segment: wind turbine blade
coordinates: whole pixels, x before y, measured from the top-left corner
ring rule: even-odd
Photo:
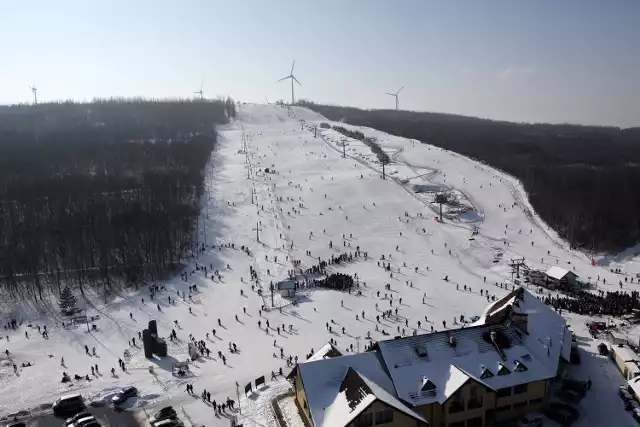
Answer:
[[[404,86],[400,88],[396,93],[396,95],[400,93],[404,87]]]
[[[385,92],[385,94],[392,96],[394,96],[395,98],[396,94]]]
[[[295,78],[296,77],[292,75],[291,77],[301,86],[301,83]]]
[[[276,81],[279,82],[290,78],[293,76],[287,76],[285,77],[284,77]]]
[[[292,64],[291,70],[290,74],[293,75],[293,72],[295,64],[295,59]]]

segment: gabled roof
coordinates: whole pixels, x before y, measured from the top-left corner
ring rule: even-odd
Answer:
[[[305,362],[310,362],[323,359],[337,357],[342,356],[342,353],[334,345],[329,342],[327,343],[307,359]]]
[[[346,426],[350,423],[373,403],[378,400],[416,420],[426,423],[425,419],[420,415],[412,410],[394,396],[385,391],[363,375],[350,367],[347,371],[343,380],[340,386],[339,392],[331,405],[325,412],[323,426],[330,427],[342,427]]]
[[[298,365],[299,370],[306,394],[307,402],[314,426],[323,426],[328,409],[335,401],[347,372],[351,367],[361,377],[366,379],[375,386],[376,390],[381,390],[392,396],[395,395],[393,384],[380,361],[378,352],[364,352],[350,355],[304,362]],[[381,391],[376,391],[375,395],[381,395]]]
[[[547,270],[546,275],[554,279],[558,280],[562,280],[567,274],[571,274],[577,277],[577,275],[571,271],[555,266],[553,266]]]

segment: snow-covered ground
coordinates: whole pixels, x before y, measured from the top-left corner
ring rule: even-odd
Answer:
[[[245,384],[264,374],[270,387],[241,399],[242,414],[237,414],[245,426],[275,426],[269,400],[286,391],[285,381],[269,382],[273,370],[290,371],[279,354],[301,358],[333,337],[341,350],[365,348],[367,334],[377,341],[400,333],[411,334],[421,319],[420,333],[454,326],[454,317],[480,315],[488,302],[481,289],[499,297],[508,292],[496,284],[508,282],[512,273],[506,262],[523,256],[532,267],[546,269],[554,264],[572,270],[584,279],[607,278],[607,285],[597,284],[601,290],[618,290],[620,277],[604,267],[592,266],[587,255],[574,251],[534,214],[517,180],[455,153],[370,129],[358,127],[366,136],[373,136],[395,161],[386,167],[391,179],[381,180],[381,166],[366,145],[329,130],[316,139],[308,127],[328,120],[298,106],[290,110],[274,105],[241,105],[237,121],[222,127],[220,142],[209,163],[206,194],[203,198],[199,240],[209,246],[197,259],[187,259],[188,283],[176,276],[156,284],[166,287],[151,301],[146,285],[141,291],[124,294],[104,305],[97,296],[91,299],[88,315],[99,315],[97,332],[87,332],[84,326],[62,330],[59,316],[25,301],[6,301],[0,305],[2,324],[14,317],[23,325],[16,331],[5,331],[0,348],[10,350],[11,358],[0,353],[0,416],[36,406],[74,389],[96,400],[107,399],[118,386],[137,385],[141,395],[129,405],[150,411],[170,404],[182,410],[192,425],[221,426],[230,424],[227,418],[215,416],[210,405],[184,391],[187,383],[192,384],[198,397],[205,388],[217,402],[236,397],[236,381],[242,394]],[[300,260],[302,270],[344,252],[355,252],[358,245],[369,257],[328,269],[358,275],[363,295],[316,289],[303,292],[298,304],[259,313],[262,305],[272,306],[268,284],[286,278],[294,260]],[[584,414],[577,426],[604,426],[598,407],[604,406],[609,425],[633,425],[614,391],[623,381],[613,364],[597,355],[596,345],[584,330],[585,316],[567,315],[589,357],[576,376],[591,378],[595,386],[582,404]],[[411,182],[449,188],[470,204],[478,215],[459,221],[436,222],[434,207],[411,189]],[[169,341],[169,358],[148,361],[140,348],[128,344],[154,318],[161,336],[167,337],[178,320],[178,343]],[[171,362],[186,360],[189,333],[212,349],[211,357],[193,362],[191,378],[179,379],[171,375]],[[86,375],[96,363],[101,374],[90,381],[72,381],[72,387],[60,383],[62,373]],[[407,321],[382,320],[377,332],[375,314],[391,307]],[[173,306],[167,301],[194,284],[199,288],[192,300],[179,298]],[[639,265],[619,259],[616,265],[630,275],[640,271]],[[264,296],[249,281],[249,266],[257,270]],[[124,373],[117,362],[126,348],[132,353]],[[382,255],[392,264],[392,276],[377,265]],[[35,326],[48,325],[50,339],[42,339]],[[34,365],[14,374],[12,365],[29,361]],[[241,153],[243,132],[247,137],[248,155]],[[86,356],[84,346],[96,347],[97,356]],[[211,280],[212,270],[219,270],[223,280]],[[229,353],[229,343],[236,343],[240,353]],[[286,299],[274,298],[275,307],[288,303]],[[234,243],[235,249],[210,246]],[[251,256],[239,249],[242,245],[250,247]],[[346,139],[345,159],[339,143]],[[637,289],[634,284],[624,284],[623,290]],[[218,350],[226,356],[226,365],[219,359]],[[195,271],[196,262],[209,272]],[[333,320],[332,334],[325,328]],[[393,295],[393,307],[385,295]],[[109,375],[115,366],[117,377]]]

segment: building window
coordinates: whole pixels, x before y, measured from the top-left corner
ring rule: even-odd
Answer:
[[[453,422],[448,424],[448,427],[465,427],[465,421],[460,421],[456,422]]]
[[[527,406],[527,402],[526,401],[524,402],[518,402],[513,404],[513,408],[515,409],[519,409],[523,408]]]
[[[363,413],[365,414],[361,414],[358,418],[357,417],[354,423],[354,427],[369,427],[373,425],[373,414],[371,413]]]
[[[466,423],[466,427],[482,427],[484,426],[482,417],[474,417],[476,418],[468,419]]]
[[[306,409],[307,409],[307,404],[306,400],[303,400],[303,408]]]
[[[388,423],[393,421],[393,410],[390,409],[386,409],[381,411],[376,412],[375,419],[375,421],[376,425]]]
[[[511,410],[511,405],[507,405],[505,406],[497,407],[496,409],[496,413],[506,412],[510,410]]]
[[[511,389],[509,386],[508,388],[498,389],[497,392],[497,397],[504,397],[511,396]]]
[[[536,399],[532,399],[529,401],[530,405],[533,405],[542,403],[544,399],[542,398],[538,398]]]
[[[449,408],[449,413],[451,414],[461,412],[465,410],[464,403],[463,401],[455,401],[455,400],[450,403]]]
[[[514,394],[521,394],[526,393],[528,388],[528,384],[524,383],[526,384],[523,384],[517,385],[513,387],[514,391]]]
[[[470,398],[467,407],[467,409],[476,409],[482,407],[482,399],[479,397],[478,388],[473,386],[470,389]]]

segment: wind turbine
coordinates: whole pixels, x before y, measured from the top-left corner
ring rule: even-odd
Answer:
[[[203,100],[203,83],[202,81],[201,86],[199,91],[195,91],[194,94],[198,94],[200,95],[200,99]]]
[[[278,82],[288,79],[291,79],[291,105],[295,104],[294,103],[294,81],[300,85],[302,84],[296,79],[296,78],[293,74],[294,67],[295,63],[295,59],[292,64],[291,70],[289,75],[278,80]]]
[[[34,105],[37,105],[37,90],[38,90],[36,86],[35,85],[35,81],[33,85],[34,86],[29,86],[33,94],[34,100]]]
[[[385,94],[395,97],[396,110],[398,110],[399,101],[398,99],[398,95],[404,87],[403,85],[396,93],[388,93],[388,92]]]

